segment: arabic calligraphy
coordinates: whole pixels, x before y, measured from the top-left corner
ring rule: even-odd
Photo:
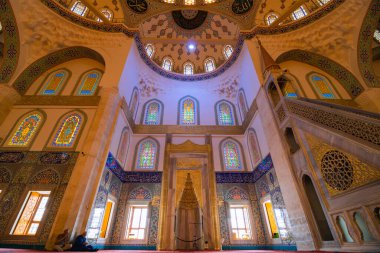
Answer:
[[[235,0],[232,5],[232,11],[236,14],[243,14],[247,12],[252,8],[253,4],[253,0]]]
[[[143,13],[147,10],[148,6],[147,2],[144,0],[127,0],[127,5],[135,12],[140,14]]]

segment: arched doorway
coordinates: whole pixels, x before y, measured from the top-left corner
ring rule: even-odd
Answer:
[[[328,223],[322,207],[320,202],[316,191],[312,181],[310,177],[306,175],[304,175],[302,180],[306,195],[310,205],[319,233],[320,236],[323,241],[333,241],[334,239],[332,234]]]

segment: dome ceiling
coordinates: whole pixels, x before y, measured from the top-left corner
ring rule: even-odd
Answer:
[[[235,50],[238,46],[239,36],[240,32],[239,27],[232,21],[225,17],[203,11],[187,10],[189,11],[176,11],[158,15],[150,18],[141,24],[139,28],[139,36],[143,45],[153,45],[154,51],[150,59],[160,66],[161,66],[165,57],[170,57],[173,61],[173,65],[172,72],[183,73],[183,67],[185,63],[189,62],[194,65],[194,74],[205,73],[205,60],[211,57],[215,62],[216,68],[222,66],[228,59],[224,54],[224,49],[228,44]],[[189,48],[190,44],[192,48]]]

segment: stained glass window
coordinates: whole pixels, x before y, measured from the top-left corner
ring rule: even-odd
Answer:
[[[147,54],[150,59],[153,55],[154,53],[154,48],[152,44],[147,44],[145,48]]]
[[[194,5],[195,4],[195,0],[184,0],[184,4],[187,5]]]
[[[156,165],[157,147],[158,146],[156,142],[156,141],[149,139],[143,141],[139,144],[138,149],[136,165],[136,169],[148,170],[152,170],[155,169]]]
[[[307,14],[306,10],[305,10],[304,6],[300,6],[299,8],[295,10],[292,14],[293,19],[296,20],[300,19],[306,16]]]
[[[7,144],[10,146],[15,146],[24,147],[29,145],[37,131],[40,127],[42,123],[42,114],[38,112],[34,112],[27,115],[17,124],[15,129],[12,134]]]
[[[226,45],[224,48],[224,55],[227,60],[232,54],[233,52],[233,49],[231,45]]]
[[[59,93],[66,82],[68,77],[68,72],[65,70],[57,70],[49,75],[44,84],[40,92],[38,93],[41,95],[56,95]]]
[[[242,170],[243,168],[239,147],[239,146],[235,141],[229,140],[227,140],[222,143],[222,153],[224,162],[224,166],[226,170]]]
[[[35,235],[45,212],[47,203],[49,198],[50,191],[45,192],[41,192],[33,191],[28,194],[26,202],[23,208],[20,212],[20,218],[17,220],[15,229],[13,231],[12,235]]]
[[[242,116],[242,118],[244,118],[248,111],[247,106],[245,95],[244,91],[243,90],[239,90],[238,97],[238,101],[240,109]]]
[[[379,44],[380,42],[380,31],[379,30],[375,30],[374,34],[374,38]]]
[[[266,18],[266,22],[268,26],[272,24],[274,21],[278,19],[278,16],[274,13],[269,13]]]
[[[222,102],[217,103],[217,107],[216,105],[217,111],[218,125],[224,125],[231,126],[235,124],[234,118],[233,107],[231,104],[225,101],[220,101]]]
[[[215,70],[215,62],[213,58],[207,58],[205,61],[205,71],[207,72],[211,72]]]
[[[116,157],[119,162],[120,162],[123,166],[127,157],[128,143],[129,137],[129,133],[127,128],[124,128],[121,134],[121,136],[117,152],[117,156]]]
[[[318,0],[318,2],[321,6],[328,3],[330,0]]]
[[[113,15],[112,11],[106,8],[101,9],[100,11],[107,19],[111,21],[111,20],[113,16]],[[99,18],[97,18],[98,23],[99,22],[104,22]]]
[[[80,82],[80,84],[76,95],[83,96],[89,96],[94,95],[100,81],[102,74],[98,71],[94,70],[87,73],[85,73]]]
[[[168,70],[166,71],[170,71],[172,70],[172,66],[173,64],[172,59],[171,59],[167,57],[165,57],[162,64],[163,69]]]
[[[150,101],[152,102],[148,102],[145,107],[144,118],[144,124],[147,125],[159,125],[161,120],[161,111],[162,105],[157,101]]]
[[[282,86],[282,92],[284,96],[291,98],[296,98],[297,96],[297,94],[293,87],[289,81],[286,81],[285,85]]]
[[[76,1],[73,5],[71,9],[71,11],[77,14],[78,15],[83,16],[85,15],[87,11],[87,7],[80,1]]]
[[[179,123],[182,125],[194,125],[198,123],[197,120],[198,114],[197,116],[198,105],[196,100],[190,97],[186,97],[180,100],[180,118]]]
[[[253,165],[255,165],[259,162],[261,161],[261,155],[259,147],[259,143],[258,143],[256,134],[254,130],[252,129],[250,129],[248,133],[248,140],[251,151],[251,154]]]
[[[55,136],[52,143],[52,146],[59,147],[72,147],[74,144],[77,136],[82,124],[82,116],[77,113],[72,113],[67,116],[63,119]]]
[[[138,89],[135,87],[132,92],[131,101],[130,99],[129,109],[133,118],[134,118],[135,114],[136,111],[137,113],[138,106],[139,96]]]
[[[192,63],[188,62],[184,64],[184,74],[187,75],[193,75],[194,67]]]
[[[317,92],[321,98],[330,99],[334,99],[335,97],[332,91],[331,86],[328,81],[324,77],[317,74],[314,74],[310,76],[310,79],[314,88]]]

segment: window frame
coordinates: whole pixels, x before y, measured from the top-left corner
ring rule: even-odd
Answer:
[[[247,171],[247,167],[245,162],[244,151],[240,141],[230,137],[228,137],[220,141],[219,145],[220,157],[221,167],[223,172],[245,172]],[[226,167],[224,153],[224,146],[226,142],[230,142],[229,141],[233,142],[236,146],[237,145],[240,157],[241,169],[238,170],[234,169],[227,169]]]
[[[341,97],[339,93],[332,83],[330,79],[325,75],[318,72],[311,71],[313,72],[309,72],[306,76],[308,78],[306,78],[308,82],[318,99],[341,99]],[[326,81],[327,82],[326,86],[327,85],[331,92],[334,97],[333,98],[329,98],[323,97],[322,93],[320,92],[319,88],[316,87],[312,79],[313,75],[314,77],[315,75],[318,76]]]
[[[44,96],[57,96],[61,95],[67,84],[72,75],[71,71],[66,68],[60,68],[47,73],[47,74],[43,81],[41,83],[39,88],[35,93],[35,95]],[[63,83],[62,83],[58,89],[58,92],[55,94],[43,94],[43,91],[46,90],[47,83],[45,82],[49,81],[50,82],[51,81],[51,77],[52,75],[57,73],[58,72],[63,72],[61,71],[65,72],[65,75]]]
[[[254,228],[252,213],[252,208],[250,202],[247,200],[226,200],[227,208],[226,207],[228,229],[231,236],[230,237],[231,244],[241,244],[254,243],[255,238],[253,233],[255,226]],[[238,207],[241,206],[247,210],[248,218],[248,223],[250,234],[250,238],[248,239],[233,239],[232,235],[233,233],[232,223],[231,221],[232,217],[231,212],[231,208],[236,207],[234,206]]]
[[[95,68],[96,69],[91,69],[86,71],[82,73],[75,86],[75,88],[72,92],[71,96],[86,97],[97,96],[102,78],[103,78],[103,74],[104,74],[102,70]],[[80,92],[83,87],[83,83],[86,76],[92,72],[96,72],[99,76],[96,86],[96,87],[92,94],[80,94]]]
[[[224,46],[223,50],[223,54],[226,60],[230,59],[234,52],[234,47],[233,49],[232,45],[228,44]],[[226,53],[228,48],[231,48],[231,53],[229,55]]]
[[[7,229],[4,229],[6,233],[5,234],[9,236],[14,238],[18,238],[22,240],[30,240],[26,238],[34,238],[38,239],[42,231],[42,228],[45,226],[47,217],[49,216],[50,208],[54,201],[54,186],[41,186],[37,187],[30,185],[24,191],[19,199],[24,201],[20,201],[16,207],[15,211],[11,217],[12,222],[10,222]],[[38,192],[38,193],[42,192],[44,193],[49,192],[48,194],[49,198],[46,204],[44,213],[39,223],[36,233],[33,235],[24,234],[22,235],[15,235],[14,232],[16,228],[26,206],[28,202],[30,196],[32,192]],[[31,218],[28,222],[30,223]],[[34,214],[35,216],[35,211]]]
[[[143,107],[142,116],[140,122],[143,125],[162,125],[163,120],[164,106],[162,102],[160,100],[156,99],[153,99],[146,101]],[[160,107],[159,110],[159,118],[157,124],[146,124],[146,119],[148,107],[152,103],[158,103]]]
[[[291,13],[291,17],[293,21],[296,21],[306,17],[309,14],[304,5],[301,5],[300,7],[295,10]],[[297,17],[296,11],[300,11],[304,14],[303,15],[302,17]]]
[[[206,73],[210,73],[216,70],[216,66],[215,59],[212,57],[207,57],[204,61],[204,70]],[[209,70],[208,67],[208,62],[212,62],[213,67],[212,65],[212,68],[214,69]]]
[[[149,231],[151,219],[151,210],[152,212],[151,200],[128,200],[126,207],[126,211],[127,210],[125,215],[123,224],[124,224],[122,231],[122,235],[121,242],[127,244],[147,244],[149,235]],[[145,225],[144,239],[128,239],[127,237],[129,228],[129,224],[131,216],[131,209],[137,206],[146,206],[147,210],[146,227]]]
[[[154,138],[149,136],[147,137],[142,139],[138,141],[135,148],[134,159],[133,164],[132,171],[139,171],[143,172],[156,171],[158,170],[159,163],[160,147],[160,143]],[[137,164],[139,160],[139,152],[141,144],[149,140],[155,143],[156,147],[156,152],[154,160],[154,165],[152,169],[140,168],[137,167]]]
[[[81,17],[85,17],[87,14],[89,10],[87,6],[85,4],[78,0],[79,1],[76,1],[71,5],[70,10],[72,12],[76,15],[80,16]],[[80,14],[74,11],[74,10],[76,7],[76,6],[78,3],[84,5],[85,8],[84,9],[82,12],[82,14]]]
[[[187,76],[195,75],[194,74],[194,68],[195,68],[193,63],[189,61],[188,61],[184,63],[183,66],[183,74]],[[187,74],[186,72],[186,68],[187,66],[191,66],[191,73]]]
[[[173,68],[174,62],[172,58],[168,56],[165,56],[163,59],[161,66],[163,70],[167,71],[168,72],[172,72],[173,70]],[[167,61],[170,62],[170,65],[168,70],[165,66],[166,66],[165,62]]]
[[[264,19],[266,25],[269,26],[271,26],[273,23],[274,22],[279,18],[279,15],[277,13],[273,12],[270,12],[266,14],[265,19],[265,21]],[[269,22],[269,17],[272,16],[276,16],[276,20],[275,18],[272,22]]]
[[[112,10],[109,9],[104,7],[104,8],[99,9],[99,12],[103,14],[103,16],[111,22],[112,22],[113,17],[113,13]],[[97,22],[103,22],[103,20],[102,20],[98,17],[96,18]],[[110,13],[110,15],[109,19],[105,14],[106,11],[109,15]]]
[[[147,44],[146,44],[145,48],[145,52],[149,58],[152,58],[155,52],[155,46],[154,48],[153,44],[149,43]],[[147,50],[148,48],[148,47],[152,49],[152,53],[150,55]]]
[[[214,107],[215,109],[216,124],[218,125],[225,126],[234,126],[238,125],[236,114],[236,112],[235,107],[233,103],[227,100],[223,99],[216,102]],[[229,106],[231,114],[232,122],[232,124],[221,124],[219,114],[220,112],[219,107],[222,103],[226,103]]]

